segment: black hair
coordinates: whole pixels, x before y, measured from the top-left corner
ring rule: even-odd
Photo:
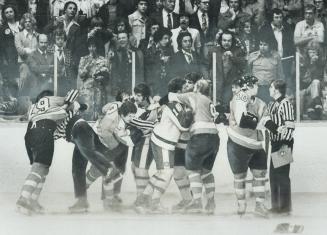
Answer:
[[[285,96],[286,94],[287,86],[285,81],[281,79],[277,79],[279,80],[274,80],[270,83],[274,86],[275,89],[279,91],[282,96]]]
[[[42,98],[46,96],[53,96],[54,94],[55,93],[51,90],[44,90],[40,92],[37,96],[35,100],[35,104],[36,103]]]
[[[158,43],[164,36],[164,35],[168,35],[170,37],[172,36],[172,32],[167,28],[162,27],[160,28],[159,29],[159,30],[155,32],[154,36],[153,34],[153,38],[154,42]]]
[[[118,113],[121,115],[125,117],[126,116],[130,113],[135,113],[137,112],[137,108],[135,104],[130,101],[124,101],[121,106],[120,108],[119,106]]]
[[[194,85],[198,80],[202,78],[202,74],[196,72],[192,72],[187,74],[184,76],[185,81],[186,80],[188,80],[193,82]]]
[[[9,4],[7,5],[6,5],[2,8],[1,13],[3,23],[6,23],[7,21],[7,19],[5,17],[5,10],[9,8],[12,8],[14,12],[15,18],[15,22],[18,18],[18,14],[17,16],[18,12],[17,9],[13,5]]]
[[[221,47],[222,45],[222,37],[224,34],[228,34],[232,36],[232,43],[231,47],[235,46],[236,44],[235,34],[233,32],[229,30],[224,30],[221,34],[218,39],[218,43]]]
[[[184,85],[186,81],[183,79],[179,77],[177,77],[173,78],[173,79],[169,81],[168,86],[168,92],[170,92],[177,93],[177,92],[182,90],[183,86]]]
[[[55,42],[55,38],[58,36],[59,37],[64,37],[65,42],[67,39],[67,37],[65,31],[62,29],[59,28],[55,30],[53,36]]]
[[[134,92],[134,93],[138,93],[142,94],[143,98],[147,100],[149,103],[149,96],[151,95],[151,91],[149,86],[148,85],[144,83],[142,83],[138,84],[136,87],[135,85]]]
[[[183,38],[189,36],[191,38],[191,42],[193,43],[193,39],[191,34],[188,32],[183,32],[179,33],[179,34],[177,38],[178,49],[181,50],[182,48],[182,42]]]
[[[73,1],[69,1],[65,3],[64,6],[64,10],[63,8],[64,12],[65,12],[69,5],[71,4],[75,5],[77,11],[78,9],[78,8],[77,4]]]
[[[114,28],[113,30],[114,34],[118,34],[118,24],[120,23],[124,23],[125,27],[125,31],[127,31],[128,35],[131,31],[131,28],[129,24],[127,19],[125,18],[117,18],[115,21]]]

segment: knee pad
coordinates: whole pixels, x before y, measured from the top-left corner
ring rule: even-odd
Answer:
[[[265,178],[266,176],[267,170],[260,170],[255,169],[251,170],[251,171],[253,175],[254,179],[259,178]]]
[[[175,168],[174,166],[174,171],[173,175],[175,179],[180,179],[186,177],[184,176],[188,176],[187,175],[185,167],[181,166],[176,166]]]

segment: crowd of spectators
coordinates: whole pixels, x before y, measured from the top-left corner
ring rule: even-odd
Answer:
[[[228,106],[232,96],[232,85],[234,80],[247,73],[254,74],[259,80],[258,97],[266,102],[270,101],[269,91],[270,81],[278,79],[285,80],[289,89],[286,95],[295,97],[295,51],[300,52],[300,113],[302,119],[322,120],[327,112],[326,65],[326,29],[327,19],[326,2],[322,0],[192,0],[21,0],[0,0],[1,17],[0,38],[0,114],[23,114],[39,92],[46,89],[54,89],[54,77],[56,77],[58,95],[65,95],[68,89],[79,88],[82,98],[89,108],[85,115],[88,120],[95,120],[104,104],[114,100],[119,92],[132,93],[132,59],[135,58],[135,83],[146,82],[151,88],[152,95],[164,96],[167,92],[167,83],[174,77],[182,77],[191,72],[201,72],[205,78],[213,79],[213,52],[216,56],[217,102]]]

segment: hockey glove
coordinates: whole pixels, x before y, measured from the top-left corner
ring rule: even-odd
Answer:
[[[247,112],[246,114],[243,113],[240,121],[240,125],[238,125],[242,128],[256,129],[258,122],[258,117],[251,113]]]

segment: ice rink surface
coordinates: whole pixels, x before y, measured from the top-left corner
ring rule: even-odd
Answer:
[[[327,195],[320,193],[297,193],[293,194],[293,212],[290,216],[263,218],[258,218],[251,213],[254,207],[253,198],[249,199],[247,214],[241,218],[236,215],[236,208],[235,199],[233,194],[216,194],[216,200],[217,206],[215,215],[210,216],[206,215],[182,215],[178,214],[156,215],[139,215],[134,212],[131,206],[135,198],[135,193],[126,193],[122,194],[123,201],[122,212],[105,212],[102,207],[102,202],[98,193],[89,194],[90,209],[88,213],[82,214],[68,214],[67,209],[74,201],[72,193],[51,193],[45,192],[41,197],[40,201],[47,211],[45,215],[37,215],[27,216],[19,214],[15,209],[16,193],[0,193],[0,200],[1,207],[0,218],[0,235],[11,235],[15,234],[24,235],[53,235],[101,235],[116,235],[120,234],[125,235],[129,234],[138,235],[167,235],[171,234],[182,235],[200,235],[204,234],[217,235],[248,235],[246,234],[257,235],[275,234],[274,230],[278,223],[283,223],[300,224],[304,226],[304,230],[302,234],[313,235],[327,235],[326,225],[327,221]],[[162,201],[165,206],[169,207],[179,200],[177,194],[173,193],[169,193],[163,197]]]

